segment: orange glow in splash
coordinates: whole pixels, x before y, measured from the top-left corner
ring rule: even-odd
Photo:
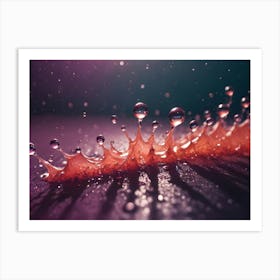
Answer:
[[[231,127],[226,127],[223,120],[218,121],[215,125],[211,126],[204,125],[189,133],[179,140],[173,140],[174,128],[171,128],[165,139],[164,144],[160,145],[155,139],[153,132],[147,140],[143,139],[141,131],[141,125],[139,125],[135,139],[133,141],[125,131],[125,134],[129,142],[128,150],[122,152],[113,147],[113,143],[109,149],[100,144],[103,150],[103,157],[89,157],[85,155],[80,151],[74,154],[68,154],[59,149],[67,161],[66,167],[56,167],[43,159],[35,153],[34,155],[47,170],[47,174],[43,179],[48,182],[60,182],[80,180],[85,180],[102,175],[109,175],[118,172],[122,172],[136,170],[142,167],[151,166],[161,163],[172,163],[178,161],[190,160],[194,157],[212,156],[217,157],[224,155],[239,155],[250,156],[250,120],[246,119],[242,124],[234,123]]]

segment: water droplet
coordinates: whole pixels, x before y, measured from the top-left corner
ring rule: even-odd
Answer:
[[[156,109],[154,112],[155,115],[158,116],[160,115],[160,110]]]
[[[71,102],[68,102],[68,108],[72,109],[74,106],[75,105]]]
[[[118,120],[117,115],[113,114],[111,117],[111,120],[113,124],[116,124]]]
[[[35,155],[36,151],[35,145],[32,143],[30,143],[30,153],[28,154],[33,155]]]
[[[240,115],[239,114],[235,114],[234,117],[234,122],[238,124],[241,123],[242,120]]]
[[[211,114],[209,110],[205,110],[204,112],[204,116],[206,120],[209,118],[211,118]]]
[[[122,124],[121,129],[124,133],[126,131],[126,127],[127,126],[123,125]]]
[[[84,119],[85,118],[87,117],[87,112],[84,111],[82,115]]]
[[[146,88],[145,87],[145,84],[141,84],[140,87],[142,89]]]
[[[124,64],[124,61],[121,61],[119,62],[120,66],[124,66],[125,62]]]
[[[134,203],[133,202],[129,202],[125,204],[124,209],[126,212],[130,212],[134,211],[136,207]]]
[[[219,104],[217,112],[219,117],[223,119],[227,117],[229,113],[229,108],[228,104]]]
[[[214,125],[214,120],[210,117],[211,118],[207,118],[206,121],[207,126],[209,126],[209,127]]]
[[[193,73],[196,69],[194,68],[192,68]]]
[[[88,102],[84,102],[83,105],[84,107],[88,107]]]
[[[105,137],[102,135],[98,135],[96,139],[97,143],[101,146],[103,145],[105,141]]]
[[[75,153],[78,153],[76,154],[81,153],[81,149],[82,148],[78,147],[75,149]]]
[[[232,97],[234,93],[234,89],[230,86],[226,86],[225,89],[225,94],[230,97]]]
[[[40,178],[43,179],[47,178],[49,175],[49,173],[44,173],[40,175]]]
[[[245,109],[249,108],[250,104],[249,98],[247,97],[242,97],[241,102],[242,107]]]
[[[158,201],[163,201],[164,198],[163,195],[159,194],[158,197]]]
[[[58,140],[59,139],[54,138],[56,139],[52,139],[50,142],[50,145],[52,149],[59,149],[60,144]]]
[[[192,132],[195,132],[197,130],[198,126],[197,122],[195,121],[197,120],[191,120],[189,124],[189,126]]]
[[[215,95],[211,92],[208,94],[209,98],[213,98],[214,96]]]
[[[167,92],[163,95],[167,98],[170,98],[171,94],[168,92]]]
[[[138,120],[140,123],[148,114],[148,108],[146,104],[142,102],[139,102],[135,104],[133,111],[134,115]]]
[[[155,120],[152,122],[152,127],[154,131],[158,128],[159,124],[159,122]]]
[[[173,107],[175,108],[171,109],[168,115],[170,123],[172,127],[176,127],[181,124],[185,121],[185,112],[182,108],[178,107]]]

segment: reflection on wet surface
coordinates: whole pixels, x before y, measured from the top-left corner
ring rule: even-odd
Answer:
[[[232,157],[220,159],[193,159],[189,162],[180,162],[173,164],[148,167],[134,172],[114,174],[110,176],[102,176],[83,182],[68,184],[56,184],[50,185],[39,178],[36,172],[31,172],[31,198],[30,219],[160,219],[250,219],[250,193],[249,158]],[[33,171],[40,167],[33,165]]]

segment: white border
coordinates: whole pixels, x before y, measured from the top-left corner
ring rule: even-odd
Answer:
[[[262,145],[261,141],[262,137],[262,129],[260,125],[262,122],[262,91],[262,76],[261,49],[18,49],[18,73],[19,81],[18,85],[19,103],[19,111],[18,115],[19,131],[18,147],[19,155],[18,167],[19,173],[18,199],[19,203],[18,212],[18,231],[78,231],[122,231],[261,231],[262,227],[262,166],[261,153]],[[251,60],[251,159],[251,220],[246,220],[222,221],[190,220],[138,221],[78,220],[29,220],[29,151],[28,153],[29,142],[29,62],[36,59],[45,60],[128,60],[133,59],[146,60],[150,59],[157,60],[175,60],[179,59],[192,60]]]

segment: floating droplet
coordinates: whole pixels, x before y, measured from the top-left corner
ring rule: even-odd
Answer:
[[[153,130],[156,130],[158,128],[159,124],[159,122],[155,120],[152,122],[152,126]]]
[[[134,211],[136,207],[134,203],[133,202],[129,202],[125,204],[124,209],[126,212],[130,212]]]
[[[249,98],[247,97],[242,97],[241,102],[242,107],[245,109],[249,108],[250,104]]]
[[[84,102],[83,105],[84,107],[88,107],[88,102]]]
[[[98,135],[96,139],[97,143],[101,146],[103,145],[105,141],[105,137],[102,135]]]
[[[197,122],[195,121],[197,120],[191,120],[189,124],[189,126],[192,132],[195,132],[197,130],[198,126]]]
[[[154,112],[155,115],[158,116],[160,115],[160,110],[156,109]]]
[[[59,149],[60,145],[59,141],[57,140],[59,139],[54,138],[56,139],[52,139],[50,142],[50,145],[52,149]]]
[[[234,89],[230,86],[226,86],[225,89],[225,94],[230,97],[232,97],[234,93]]]
[[[49,173],[44,173],[40,175],[40,178],[44,179],[48,177],[49,175]]]
[[[124,64],[124,61],[121,61],[119,62],[120,66],[124,66],[125,62]]]
[[[178,107],[173,107],[175,108],[171,109],[168,115],[170,123],[172,127],[176,127],[181,124],[185,121],[185,112],[182,108]]]
[[[227,104],[219,104],[217,112],[219,117],[223,119],[227,117],[229,113],[229,105]]]
[[[78,147],[75,149],[75,153],[81,153],[81,149],[82,148]]]
[[[213,98],[214,96],[215,95],[211,92],[208,94],[209,98]]]
[[[127,126],[123,125],[122,124],[121,129],[124,133],[126,131],[126,127]]]
[[[204,116],[206,120],[209,118],[211,118],[211,114],[209,110],[205,110],[204,112]]]
[[[72,109],[74,106],[75,105],[71,102],[68,102],[68,108]]]
[[[167,98],[170,98],[171,94],[168,92],[167,92],[163,95]]]
[[[36,149],[34,144],[32,143],[30,143],[30,153],[28,154],[33,155],[36,153]]]
[[[142,102],[139,102],[135,104],[133,111],[134,115],[138,120],[140,123],[148,114],[148,108],[146,104]]]
[[[209,127],[214,125],[214,120],[210,117],[211,118],[207,118],[206,121],[206,125],[209,126]]]
[[[241,123],[242,120],[240,115],[239,114],[235,114],[234,117],[234,122],[238,124]]]
[[[117,117],[118,116],[114,114],[111,116],[111,120],[113,124],[116,124],[118,120]]]
[[[145,87],[145,84],[141,84],[140,87],[142,89],[146,88]]]

